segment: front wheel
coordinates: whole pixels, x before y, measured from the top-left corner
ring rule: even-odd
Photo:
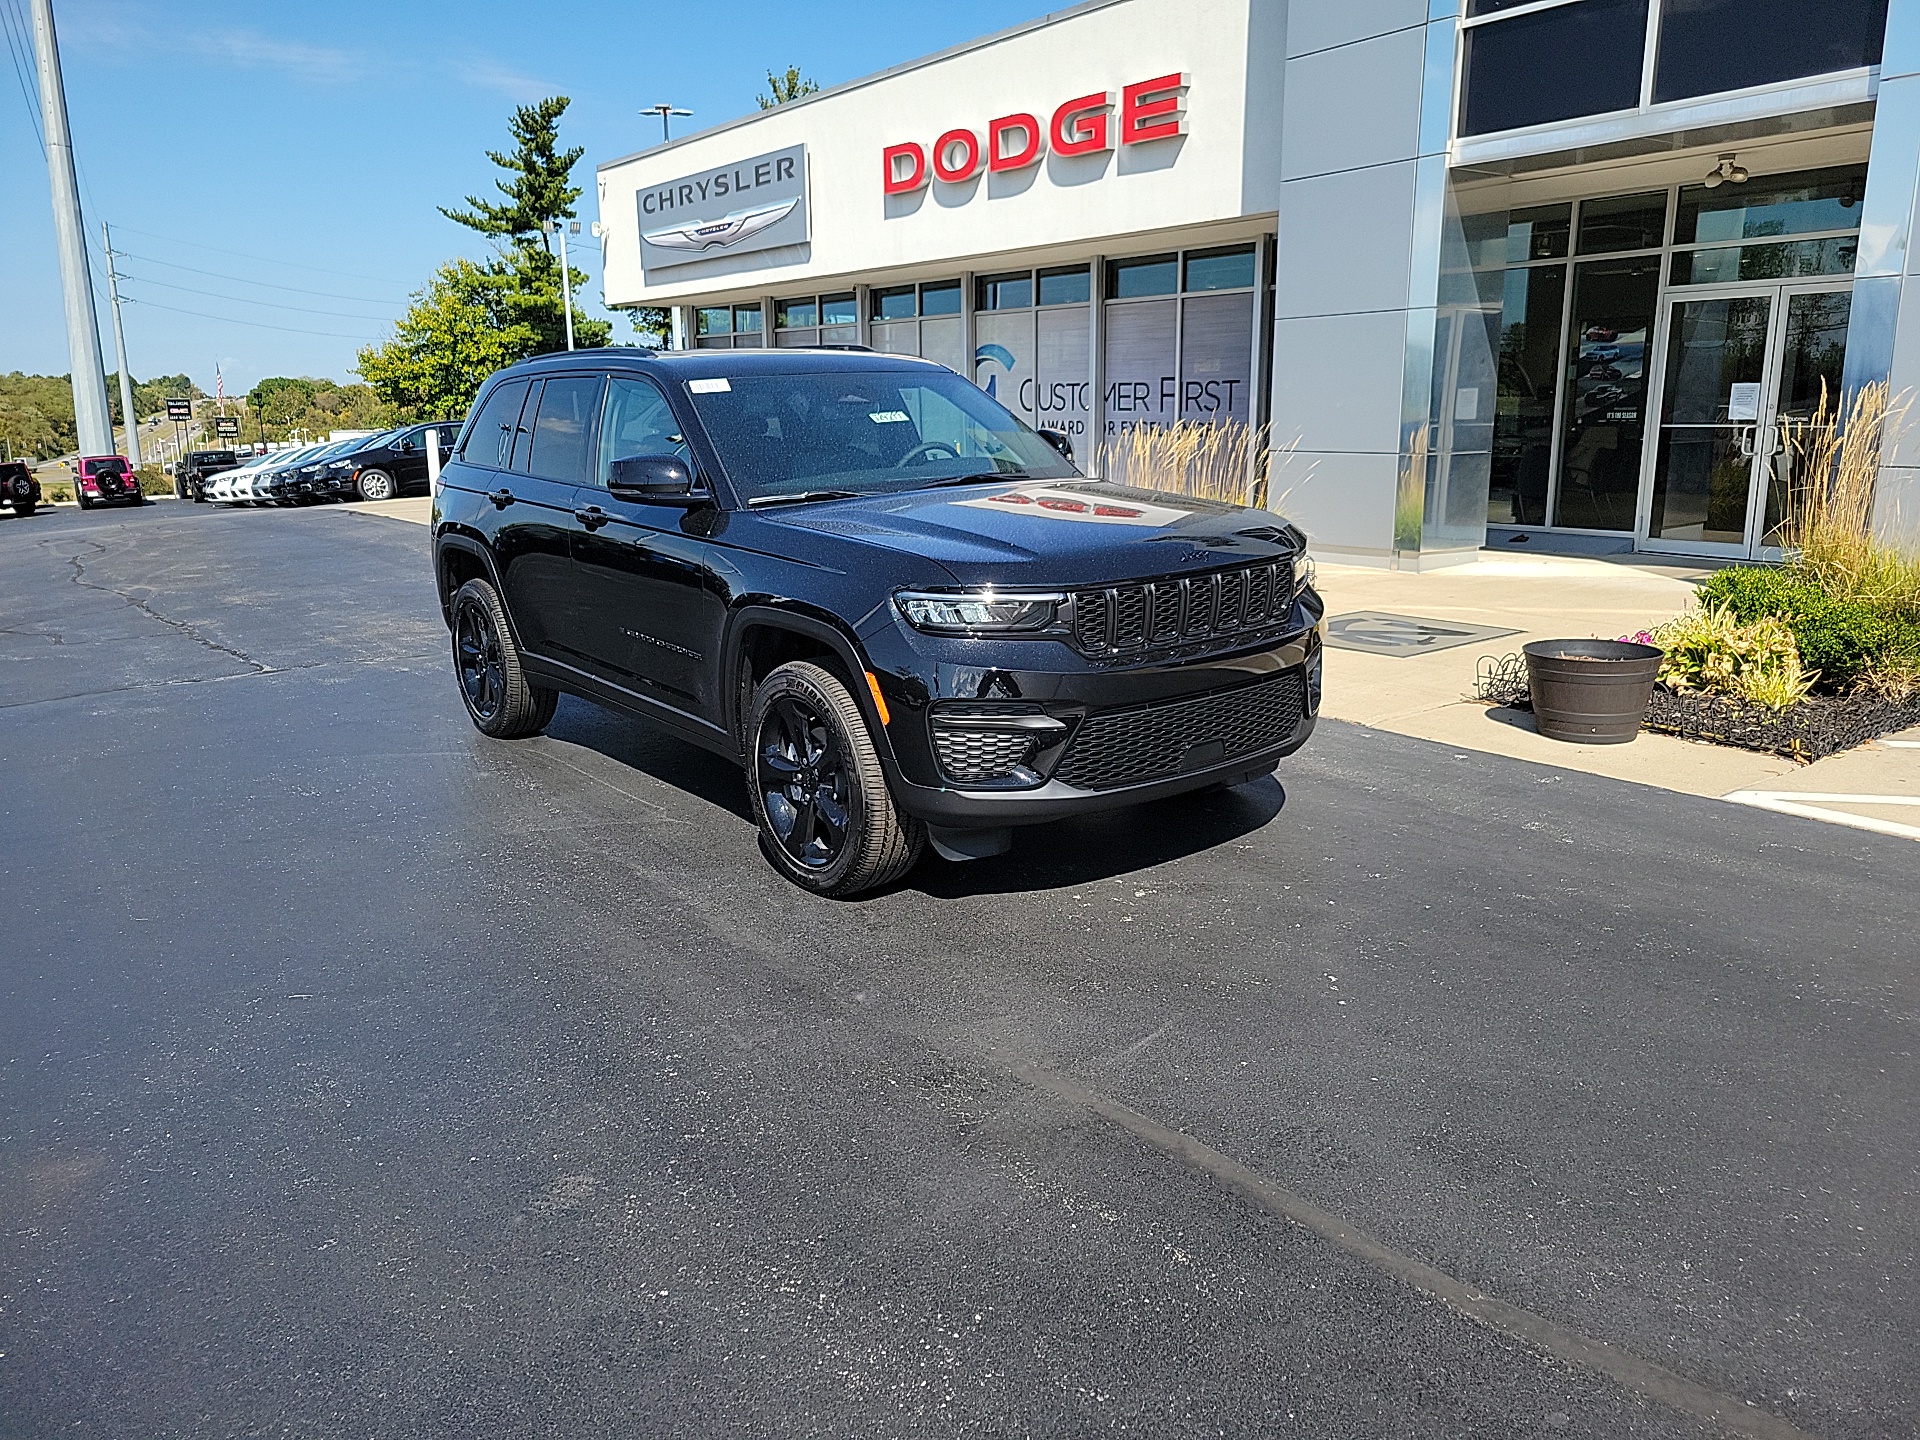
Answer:
[[[914,868],[925,845],[925,825],[897,811],[865,721],[845,685],[821,665],[796,660],[775,669],[755,692],[747,728],[750,793],[764,853],[783,876],[824,897],[850,897],[892,882]]]
[[[375,469],[361,471],[356,481],[356,487],[361,498],[368,501],[383,501],[393,498],[397,493],[397,487],[393,478],[389,473]]]
[[[35,501],[31,499],[16,499],[13,503],[14,513],[20,517],[27,517],[33,515],[37,507]]]
[[[453,600],[453,656],[466,708],[476,727],[490,737],[504,739],[526,738],[542,731],[556,712],[558,691],[534,685],[527,678],[499,595],[486,580],[474,579],[462,585]]]

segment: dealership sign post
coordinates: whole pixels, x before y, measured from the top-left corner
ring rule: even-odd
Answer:
[[[806,146],[795,146],[643,188],[637,196],[640,225],[640,250],[644,271],[650,273],[717,257],[753,253],[809,241]]]

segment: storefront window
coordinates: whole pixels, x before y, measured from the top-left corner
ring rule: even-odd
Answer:
[[[911,318],[917,315],[915,286],[908,285],[883,289],[876,289],[870,292],[870,315],[873,320],[886,320]]]
[[[1487,23],[1464,30],[1460,134],[1471,136],[1636,108],[1640,99],[1649,0],[1587,0],[1507,17],[1482,0],[1472,14],[1497,16]]]
[[[1582,202],[1580,206],[1578,250],[1582,255],[1656,248],[1664,243],[1668,193],[1661,191],[1645,194],[1610,197]]]
[[[996,310],[1031,307],[1033,303],[1033,279],[1031,271],[979,277],[976,283],[977,299],[976,308],[980,310]]]
[[[1875,65],[1880,63],[1888,0],[1667,0],[1661,10],[1653,99],[1659,103]]]
[[[1716,284],[1742,280],[1787,279],[1853,272],[1859,241],[1854,237],[1837,237],[1828,239],[1712,248],[1679,252],[1674,255],[1671,282],[1676,285]]]
[[[1553,524],[1566,527],[1628,532],[1633,528],[1638,495],[1648,387],[1647,362],[1661,267],[1658,255],[1585,262],[1575,266],[1571,326],[1565,349],[1568,390],[1562,440],[1558,494]]]
[[[1250,245],[1187,252],[1185,259],[1185,282],[1183,288],[1188,291],[1208,291],[1249,288],[1254,284],[1254,248]]]
[[[821,325],[830,327],[845,326],[858,326],[856,296],[850,292],[821,296]]]
[[[1561,353],[1561,328],[1566,272],[1563,265],[1511,269],[1505,273],[1497,361],[1497,379],[1489,496],[1489,524],[1542,526],[1546,522],[1553,439],[1553,424]]]
[[[958,315],[961,310],[961,282],[955,281],[924,284],[920,287],[920,313],[927,316],[942,315]]]
[[[722,306],[718,307],[702,307],[696,313],[696,331],[700,337],[730,335],[732,328],[732,307]]]
[[[1176,255],[1160,255],[1108,262],[1106,298],[1120,299],[1173,294],[1177,291],[1179,269]]]
[[[1681,186],[1676,213],[1675,244],[1727,242],[1858,229],[1866,178],[1864,165],[1838,169],[1756,177],[1742,184]]]
[[[811,327],[818,324],[819,308],[817,302],[811,298],[799,300],[780,301],[776,306],[776,328],[781,329]]]
[[[1039,301],[1042,306],[1065,304],[1087,304],[1090,299],[1090,272],[1087,266],[1041,270],[1038,275]]]

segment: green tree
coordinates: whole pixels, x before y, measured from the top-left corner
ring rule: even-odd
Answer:
[[[537,239],[543,253],[551,254],[551,246],[542,223],[572,218],[582,188],[571,184],[571,170],[584,154],[584,147],[559,149],[558,121],[570,104],[570,97],[556,96],[516,109],[508,124],[516,146],[511,155],[489,150],[488,158],[508,175],[494,182],[507,203],[467,196],[465,212],[439,207],[442,215],[482,234],[508,241],[517,248],[529,251]]]
[[[804,76],[797,66],[790,65],[783,74],[777,75],[770,70],[766,74],[770,93],[757,95],[756,100],[760,109],[767,110],[817,92],[820,88],[817,82]]]
[[[357,369],[380,399],[406,419],[428,420],[463,415],[489,373],[526,357],[559,349],[564,345],[557,263],[543,268],[514,262],[538,257],[518,256],[481,264],[460,258],[442,267],[396,325],[392,339],[360,350]],[[590,349],[609,343],[611,325],[586,317],[575,308],[576,344]]]
[[[663,348],[671,342],[672,325],[670,311],[663,307],[633,307],[628,312],[636,336],[645,339],[651,336],[656,345]]]

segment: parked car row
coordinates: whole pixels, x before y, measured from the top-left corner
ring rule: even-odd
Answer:
[[[384,433],[269,453],[227,468],[216,466],[197,470],[192,489],[193,499],[228,505],[299,505],[357,499],[377,501],[426,490],[428,479],[427,431],[436,430],[442,464],[451,454],[461,425],[457,420],[401,427]]]

